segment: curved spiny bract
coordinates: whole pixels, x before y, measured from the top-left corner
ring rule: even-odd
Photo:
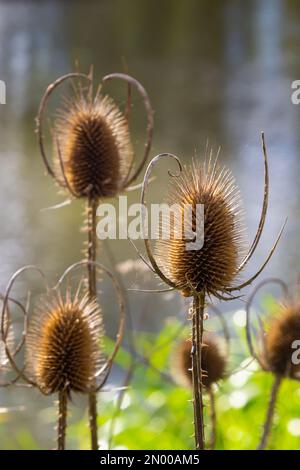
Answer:
[[[39,146],[41,155],[47,171],[61,187],[67,190],[74,198],[84,198],[88,197],[95,200],[106,197],[115,196],[123,190],[129,190],[131,185],[141,173],[150,152],[153,134],[153,111],[146,89],[134,78],[124,73],[114,73],[107,75],[101,79],[102,85],[116,79],[125,82],[127,86],[127,98],[126,109],[124,114],[109,96],[100,95],[100,85],[94,97],[93,93],[94,85],[93,67],[88,74],[80,73],[70,73],[60,77],[48,86],[41,100],[36,121]],[[131,88],[136,89],[143,102],[147,117],[146,138],[142,160],[137,164],[131,143],[129,127],[129,113],[131,105]],[[67,96],[64,101],[65,106],[58,111],[56,120],[51,127],[54,152],[54,165],[51,164],[46,151],[44,140],[44,121],[50,97],[57,88],[68,81],[72,83],[74,94]],[[74,80],[79,80],[79,86],[75,85]],[[87,87],[82,84],[83,79],[87,83]]]
[[[204,292],[210,295],[217,295],[225,292],[237,275],[238,268],[245,251],[245,242],[241,200],[232,175],[229,171],[210,162],[206,164],[195,163],[190,167],[185,167],[178,178],[174,178],[167,201],[170,206],[176,205],[174,221],[171,227],[171,237],[167,239],[160,238],[156,244],[156,258],[163,271],[167,276],[185,296],[189,296]],[[204,243],[200,249],[188,250],[187,245],[191,231],[200,230],[195,224],[196,207],[200,204],[204,206],[204,220],[199,220],[202,225],[204,221]],[[189,221],[184,215],[188,206],[192,207],[193,220]],[[162,231],[169,228],[162,225]]]
[[[104,198],[117,195],[123,188],[124,182],[133,157],[133,151],[130,139],[128,124],[125,117],[110,97],[98,94],[92,102],[88,96],[82,95],[71,100],[67,107],[61,112],[55,123],[54,131],[59,147],[55,154],[55,171],[59,182],[63,187],[66,179],[72,192],[78,197]],[[64,174],[63,176],[61,166],[63,166]]]
[[[102,362],[101,346],[102,330],[102,319],[100,309],[96,300],[89,300],[88,295],[72,300],[68,299],[64,300],[56,290],[42,297],[34,313],[29,326],[26,343],[26,373],[44,394],[67,391],[69,395],[72,392],[87,392],[93,388],[96,374]]]

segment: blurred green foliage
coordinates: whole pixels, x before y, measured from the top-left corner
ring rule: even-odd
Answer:
[[[172,350],[179,338],[175,338],[176,332],[181,331],[179,336],[185,336],[187,330],[181,327],[178,321],[173,320],[168,323],[159,335],[138,333],[138,344],[145,352],[147,366],[141,361],[137,362],[134,375],[129,387],[125,392],[121,411],[114,421],[114,433],[111,449],[193,449],[193,410],[191,401],[191,391],[177,386],[172,380],[171,371],[174,366],[172,362]],[[231,357],[227,372],[234,372],[216,388],[217,426],[216,449],[256,449],[262,429],[273,376],[260,370],[247,354],[244,335],[243,314],[242,310],[236,316],[234,336],[231,343]],[[274,423],[268,449],[300,449],[300,385],[295,381],[285,380],[281,388],[274,418]],[[116,402],[112,402],[110,395],[103,392],[100,409],[100,432],[103,447],[107,448],[110,430],[111,418]],[[78,436],[78,447],[82,448],[87,445],[86,422],[78,422],[71,430],[73,436]],[[119,366],[126,367],[130,366],[130,359],[127,352],[121,351],[118,357]],[[206,427],[207,441],[210,434],[209,411],[209,402],[206,396]],[[264,300],[264,306],[271,306],[273,299]]]
[[[160,334],[137,332],[135,347],[139,354],[136,358],[133,376],[126,390],[121,392],[123,397],[120,412],[117,405],[120,392],[114,389],[112,385],[106,385],[107,390],[102,392],[99,397],[99,435],[102,448],[107,449],[109,445],[111,449],[151,449],[166,450],[171,449],[182,450],[193,449],[193,413],[190,390],[179,387],[174,383],[171,372],[175,366],[172,352],[178,340],[187,335],[188,327],[181,325],[176,319],[170,319]],[[260,371],[257,365],[248,357],[244,334],[244,311],[233,314],[231,351],[228,369],[229,377],[215,389],[218,427],[216,449],[255,449],[259,440],[273,378],[271,374]],[[273,449],[298,449],[300,445],[300,387],[296,381],[285,380],[281,388],[277,404],[272,433],[268,448]],[[77,449],[89,449],[89,436],[86,413],[80,419],[72,420],[68,430],[68,446]],[[14,441],[21,448],[34,449],[38,447],[29,430],[21,427],[15,431]],[[126,372],[132,365],[132,357],[126,349],[118,352],[117,361],[118,367]],[[5,435],[5,444],[10,448],[9,437],[5,432],[5,413],[0,415],[0,440]],[[207,441],[210,434],[209,399],[205,398],[206,429]],[[56,414],[55,408],[49,408],[47,412],[49,423]],[[266,299],[263,306],[271,307],[273,301]],[[106,347],[113,347],[108,339]]]

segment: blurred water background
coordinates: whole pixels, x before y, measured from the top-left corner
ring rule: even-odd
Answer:
[[[155,111],[155,132],[151,156],[164,151],[173,152],[187,163],[195,155],[201,158],[208,141],[216,153],[221,146],[220,160],[234,172],[244,200],[249,239],[253,238],[258,222],[263,192],[263,167],[260,143],[260,131],[265,130],[270,163],[270,207],[264,237],[244,276],[251,275],[263,261],[275,238],[285,217],[289,219],[282,241],[264,276],[279,276],[289,281],[297,276],[299,269],[300,134],[299,129],[300,107],[291,103],[291,82],[300,78],[300,3],[296,0],[230,0],[223,2],[212,0],[166,0],[162,2],[150,0],[72,1],[26,1],[0,1],[0,79],[7,83],[7,105],[0,105],[0,212],[2,221],[0,235],[0,288],[2,293],[10,275],[23,264],[38,264],[46,273],[50,282],[54,282],[67,266],[81,258],[84,236],[81,232],[83,207],[81,201],[51,212],[41,210],[63,201],[51,179],[46,176],[37,145],[34,120],[42,93],[48,84],[59,76],[73,70],[77,61],[84,72],[94,63],[96,77],[123,70],[125,58],[129,72],[146,87]],[[47,413],[36,411],[37,399],[44,406],[46,399],[40,399],[35,391],[0,389],[0,406],[27,404],[27,409],[8,416],[0,415],[0,448],[19,445],[17,435],[23,433],[23,440],[34,447],[26,430],[28,422],[40,447],[47,446],[52,432],[51,424],[42,434],[37,426],[43,418],[47,424]],[[133,320],[137,328],[158,330],[168,314],[183,315],[183,306],[177,297],[130,293]],[[117,263],[121,263],[125,286],[155,287],[159,285],[152,275],[138,271],[127,261],[137,259],[128,241],[110,241],[110,249]],[[140,156],[145,132],[143,108],[136,95],[133,102],[132,139]],[[102,299],[107,331],[113,335],[117,316],[111,287],[104,281]],[[159,203],[167,185],[167,164],[162,163],[151,189],[151,200]],[[16,285],[17,294],[25,298],[27,281],[34,293],[43,288],[36,279],[25,279]],[[108,265],[113,261],[103,245],[99,259]],[[223,305],[224,311],[242,307],[241,302]],[[116,94],[122,101],[125,91],[116,85]],[[138,190],[129,195],[131,201],[138,201],[139,194]],[[3,431],[1,419],[12,432]]]

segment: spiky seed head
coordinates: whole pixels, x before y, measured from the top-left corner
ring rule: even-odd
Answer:
[[[96,300],[90,300],[86,294],[80,300],[77,296],[74,300],[64,299],[57,292],[46,295],[42,298],[35,311],[29,327],[26,343],[26,367],[28,374],[44,393],[49,394],[61,391],[76,392],[85,392],[91,388],[95,379],[95,375],[102,362],[101,346],[102,330],[102,320],[100,308]]]
[[[281,305],[269,325],[265,338],[265,343],[266,345],[263,357],[263,362],[266,368],[276,374],[282,376],[287,376],[291,378],[300,379],[300,364],[293,363],[292,356],[295,351],[293,347],[293,342],[300,339],[300,303],[292,303],[288,305]]]
[[[91,197],[100,198],[114,196],[121,190],[133,157],[133,153],[127,121],[121,111],[110,97],[98,95],[93,101],[82,93],[68,103],[66,109],[59,112],[59,116],[55,123],[55,136],[60,148],[66,178],[72,191],[79,197],[86,197],[89,192]],[[55,166],[59,181],[64,183],[58,151],[55,151]]]
[[[203,336],[203,342],[201,351],[202,359],[201,357],[202,369],[202,381],[205,388],[210,388],[213,383],[217,383],[225,376],[226,366],[226,359],[222,351],[217,337],[211,333],[205,332]],[[184,340],[179,343],[174,354],[172,368],[174,377],[177,383],[186,387],[192,387],[192,365],[191,350],[192,344],[190,339]]]
[[[156,251],[158,263],[169,278],[181,291],[184,296],[190,296],[203,291],[209,295],[222,294],[226,288],[230,287],[237,273],[238,266],[245,252],[245,239],[243,223],[243,214],[240,196],[231,173],[226,169],[219,167],[217,163],[208,162],[203,164],[195,163],[190,167],[185,167],[178,178],[173,178],[167,202],[169,206],[177,208],[174,212],[174,216],[169,239],[159,238],[156,245]],[[199,222],[196,228],[196,212],[197,204],[204,206],[202,225],[204,221],[204,244],[200,249],[188,250],[186,245],[190,240],[190,233],[199,230]],[[185,209],[191,206],[193,217],[185,217]]]

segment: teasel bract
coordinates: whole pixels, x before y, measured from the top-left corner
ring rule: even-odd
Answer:
[[[37,128],[40,150],[47,171],[54,179],[58,185],[66,190],[72,197],[86,200],[87,261],[97,261],[96,213],[98,203],[105,198],[117,196],[122,192],[130,189],[131,185],[141,173],[150,152],[153,130],[153,111],[146,90],[137,80],[127,74],[115,73],[103,77],[95,95],[93,95],[94,83],[93,68],[88,75],[80,73],[71,73],[61,77],[49,85],[41,101],[37,119]],[[66,81],[73,81],[77,79],[86,80],[88,85],[86,89],[82,86],[75,88],[74,97],[65,99],[65,104],[59,111],[52,130],[52,135],[54,150],[54,161],[51,166],[45,150],[43,132],[43,125],[44,115],[49,98],[55,89]],[[147,136],[145,145],[144,154],[139,164],[134,169],[135,159],[129,125],[129,118],[131,103],[132,88],[135,88],[143,100],[147,116]],[[101,86],[115,79],[123,80],[127,86],[127,96],[126,113],[122,112],[110,96],[101,94]],[[97,408],[96,395],[90,394],[89,411],[92,449],[98,450],[97,423]],[[89,263],[87,277],[90,299],[96,295],[96,282],[95,267]]]
[[[244,254],[243,234],[239,193],[235,186],[234,179],[229,171],[219,166],[217,160],[213,161],[211,157],[201,164],[195,163],[189,168],[183,167],[179,159],[174,154],[164,153],[156,156],[150,163],[145,173],[141,197],[141,205],[145,208],[147,191],[150,176],[157,162],[163,158],[170,157],[176,161],[180,171],[176,174],[168,173],[172,178],[171,188],[166,202],[179,205],[175,214],[174,235],[166,239],[158,239],[154,255],[149,239],[145,237],[145,245],[149,261],[142,257],[152,271],[168,284],[171,290],[176,289],[184,296],[193,297],[191,309],[192,327],[192,366],[195,443],[197,449],[205,449],[202,394],[203,390],[201,363],[201,350],[205,304],[207,296],[213,296],[221,300],[230,300],[240,297],[233,295],[252,283],[264,269],[275,250],[282,233],[282,228],[276,241],[265,261],[256,273],[249,279],[234,286],[234,281],[241,273],[253,256],[262,234],[267,212],[269,191],[269,179],[268,162],[264,134],[262,134],[262,142],[264,162],[264,195],[260,219],[256,235],[248,251]],[[202,247],[191,251],[186,251],[186,245],[190,240],[184,229],[177,234],[178,227],[188,224],[188,234],[192,233],[198,203],[204,205],[204,242]],[[182,222],[182,216],[189,205],[192,209],[192,216]],[[144,233],[146,233],[145,222],[145,210],[143,218]]]
[[[0,294],[0,299],[2,303],[2,307],[0,311],[0,373],[5,375],[16,371],[12,371],[10,365],[10,358],[16,358],[21,352],[25,343],[26,327],[26,307],[24,307],[22,303],[11,297],[8,298],[10,305],[5,301],[5,297]],[[22,313],[23,327],[20,339],[17,339],[13,327],[12,323],[10,320],[12,306]],[[0,387],[8,387],[17,383],[20,378],[20,374],[18,372],[14,378],[0,382]]]
[[[280,279],[274,278],[263,280],[255,289],[248,300],[246,309],[247,315],[246,330],[249,349],[252,356],[259,364],[262,369],[273,374],[274,378],[269,400],[263,431],[258,449],[261,450],[266,448],[271,430],[274,413],[279,390],[283,380],[287,378],[295,380],[300,380],[300,364],[297,351],[300,344],[300,304],[299,287],[294,292],[290,292],[286,283]],[[284,294],[282,299],[276,303],[275,311],[263,321],[259,317],[260,331],[258,336],[259,350],[255,351],[252,338],[251,325],[251,307],[254,299],[259,289],[269,283],[273,283],[280,286]],[[294,361],[294,354],[297,356]]]
[[[11,278],[7,286],[3,302],[2,315],[2,335],[5,347],[5,351],[10,365],[23,385],[35,387],[44,395],[58,394],[57,450],[65,450],[65,445],[67,422],[67,409],[68,401],[73,393],[96,394],[101,390],[106,382],[123,336],[125,319],[124,302],[120,285],[110,271],[99,263],[83,260],[67,268],[55,286],[49,287],[44,273],[34,266],[26,266],[17,271]],[[17,278],[28,270],[36,270],[42,278],[45,286],[45,292],[36,303],[32,316],[29,319],[30,305],[22,306],[25,320],[22,345],[25,344],[25,366],[20,368],[15,359],[15,351],[11,350],[7,337],[3,332],[3,324],[12,322],[9,306],[11,301],[10,293]],[[91,299],[88,291],[82,279],[74,288],[69,280],[70,273],[88,264],[92,264],[99,272],[107,274],[112,281],[119,307],[119,325],[114,347],[108,358],[104,355],[102,342],[103,334],[103,324],[101,308],[96,297]],[[63,289],[63,283],[68,280],[67,287]]]

